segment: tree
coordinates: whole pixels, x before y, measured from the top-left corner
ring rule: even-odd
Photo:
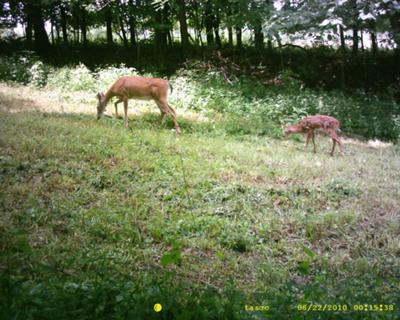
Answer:
[[[181,43],[184,50],[188,48],[189,44],[189,37],[187,21],[186,10],[186,5],[185,0],[177,0],[178,10],[178,17],[180,28]]]
[[[34,47],[37,52],[45,54],[49,51],[50,45],[49,39],[47,33],[45,29],[44,21],[42,12],[43,10],[43,5],[41,1],[32,2],[28,0],[25,4],[26,19],[32,24],[32,28],[34,33]]]
[[[214,18],[212,4],[211,0],[207,0],[204,7],[204,23],[206,30],[206,34],[207,42],[208,46],[214,46],[214,35],[213,30],[214,22],[215,16]]]

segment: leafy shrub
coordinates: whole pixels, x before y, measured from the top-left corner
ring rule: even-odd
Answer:
[[[98,91],[103,91],[107,89],[115,80],[122,76],[133,76],[138,75],[137,69],[121,64],[118,67],[110,66],[103,68],[97,69],[95,76],[96,82],[96,87]]]
[[[69,67],[65,67],[53,73],[49,78],[49,86],[61,88],[68,91],[91,90],[95,90],[96,86],[96,81],[92,72],[83,64],[79,64],[78,66],[73,68]]]
[[[30,81],[30,83],[37,87],[43,87],[47,84],[48,76],[50,72],[50,71],[49,67],[44,64],[40,61],[36,61],[29,69]]]
[[[23,51],[19,53],[9,56],[0,56],[0,78],[4,81],[10,81],[25,84],[31,83],[37,86],[42,86],[46,85],[48,73],[50,72],[50,68],[41,61],[37,55],[30,51]]]

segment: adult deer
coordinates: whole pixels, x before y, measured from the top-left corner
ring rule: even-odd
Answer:
[[[333,155],[336,143],[340,146],[340,153],[343,154],[343,148],[342,143],[337,133],[340,129],[340,122],[336,119],[334,117],[322,115],[315,115],[313,116],[307,116],[297,124],[287,126],[284,131],[285,136],[296,133],[307,133],[307,137],[306,141],[305,150],[306,151],[310,140],[312,140],[314,147],[314,153],[316,152],[316,148],[314,138],[314,130],[322,130],[328,134],[332,138],[333,146],[330,154]]]
[[[173,108],[168,103],[167,99],[168,93],[168,89],[172,87],[167,80],[159,78],[151,78],[131,76],[125,76],[118,78],[105,94],[99,92],[97,95],[98,100],[97,111],[97,119],[100,119],[103,114],[106,107],[111,98],[116,97],[119,99],[114,103],[115,109],[115,114],[118,119],[118,109],[117,105],[122,102],[124,103],[124,122],[125,128],[128,128],[128,99],[150,100],[154,100],[161,112],[161,116],[159,119],[158,124],[159,126],[167,113],[171,116],[174,123],[176,132],[180,134],[180,128],[176,118],[176,114]]]

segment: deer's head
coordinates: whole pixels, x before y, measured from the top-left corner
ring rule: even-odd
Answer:
[[[97,119],[100,119],[104,112],[105,108],[105,97],[103,93],[99,92],[96,96],[98,98],[97,111]]]

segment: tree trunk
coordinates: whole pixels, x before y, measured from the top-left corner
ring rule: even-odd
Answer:
[[[56,28],[57,44],[61,43],[60,42],[60,27],[58,23],[56,23],[55,28]]]
[[[122,35],[123,43],[124,43],[124,47],[127,49],[129,47],[128,42],[124,25],[124,23],[122,15],[119,16],[120,27]]]
[[[217,9],[216,15],[214,21],[214,25],[215,41],[218,48],[221,48],[222,46],[222,44],[221,39],[219,34],[220,18],[219,9]]]
[[[345,43],[344,30],[342,25],[339,25],[339,29],[341,48],[341,59],[339,60],[340,74],[340,87],[343,91],[345,88],[345,57],[346,47]]]
[[[164,36],[166,40],[166,44],[171,47],[173,45],[172,41],[172,37],[171,35],[172,31],[171,20],[170,21],[171,8],[168,2],[167,1],[164,5],[163,12],[162,20],[164,25],[162,29]]]
[[[371,38],[372,52],[374,54],[376,54],[378,50],[376,35],[375,31],[370,31]]]
[[[228,27],[228,43],[230,48],[233,48],[233,29],[230,25],[230,27]]]
[[[353,37],[353,44],[352,51],[355,55],[358,51],[358,45],[359,41],[358,34],[358,27],[355,23],[352,27],[353,34],[352,39]]]
[[[264,48],[264,35],[262,31],[262,28],[261,21],[257,21],[257,22],[254,28],[254,38],[255,48],[259,50]]]
[[[42,6],[35,4],[35,5],[28,3],[28,10],[30,11],[32,20],[34,35],[34,44],[35,50],[41,53],[46,53],[50,47],[49,39],[46,31],[42,14]]]
[[[110,44],[108,45],[113,44],[113,40],[112,23],[112,13],[108,6],[107,5],[106,12],[106,25],[107,43]]]
[[[135,49],[137,45],[136,35],[136,31],[135,24],[134,20],[130,17],[129,20],[129,24],[130,38],[130,42],[131,48]]]
[[[154,24],[155,44],[157,48],[160,53],[164,52],[167,44],[167,41],[166,34],[163,29],[162,24],[163,26],[162,12],[161,10],[157,10],[154,14],[155,26]]]
[[[26,39],[28,48],[32,48],[33,31],[32,22],[32,18],[30,14],[27,14],[26,23],[26,30],[25,28],[26,35]]]
[[[342,25],[339,25],[340,42],[341,49],[343,53],[344,53],[346,49],[344,33],[344,30]]]
[[[196,40],[196,44],[201,46],[202,48],[204,44],[203,43],[202,35],[201,30],[200,28],[196,28],[195,30]]]
[[[395,53],[396,53],[397,62],[400,64],[400,11],[398,10],[390,16],[391,30],[391,34],[394,41],[396,45]]]
[[[204,21],[206,30],[207,44],[209,46],[213,46],[214,44],[214,37],[213,32],[214,18],[212,14],[212,10],[210,1],[207,1],[205,8],[204,15]]]
[[[276,40],[278,44],[278,47],[281,48],[282,48],[281,38],[279,34],[280,33],[275,33],[274,35]]]
[[[50,19],[50,35],[51,43],[54,45],[55,44],[54,31],[53,32],[54,28],[54,23],[52,19]]]
[[[87,45],[87,27],[86,16],[86,12],[84,8],[85,7],[80,7],[80,15],[81,17],[80,22],[82,38],[82,42],[84,47],[88,46]]]
[[[268,51],[272,51],[272,42],[270,38],[268,38],[267,43],[267,47]]]
[[[172,47],[173,46],[173,42],[172,31],[170,30],[166,32],[167,45],[170,47]]]
[[[132,49],[136,50],[137,45],[136,32],[136,24],[135,17],[133,12],[134,8],[133,0],[129,0],[129,22],[130,40],[130,44]]]
[[[236,43],[237,49],[241,49],[242,47],[242,31],[241,27],[237,27],[235,28],[236,32]]]
[[[68,41],[67,24],[67,16],[65,10],[66,9],[62,6],[60,7],[61,17],[61,25],[63,38],[63,42],[66,44]]]
[[[364,43],[363,31],[361,29],[360,34],[361,49],[363,51],[365,50]]]
[[[353,19],[352,24],[352,28],[353,36],[352,34],[353,41],[353,45],[352,50],[353,54],[357,54],[358,50],[359,43],[358,30],[359,32],[358,19],[359,21],[358,12],[357,2],[356,0],[350,0],[352,19]]]
[[[187,23],[186,12],[185,0],[177,0],[179,8],[178,16],[180,28],[181,44],[184,50],[188,48],[189,44],[189,36]]]

